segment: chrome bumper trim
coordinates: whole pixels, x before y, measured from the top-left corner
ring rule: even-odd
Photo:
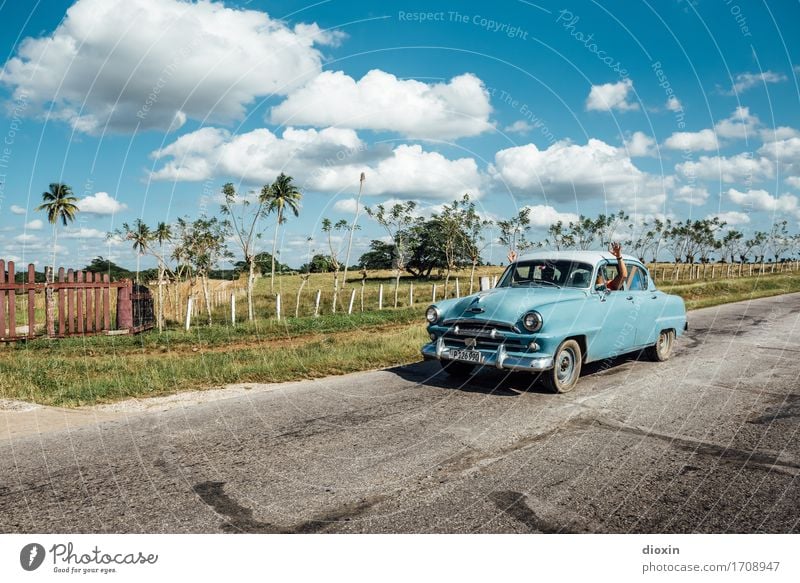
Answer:
[[[539,357],[517,356],[508,354],[504,346],[500,345],[495,352],[480,350],[483,356],[482,366],[492,366],[500,370],[541,371],[548,370],[553,367],[553,357]],[[450,360],[450,349],[446,347],[441,337],[434,341],[423,346],[421,353],[425,359]]]

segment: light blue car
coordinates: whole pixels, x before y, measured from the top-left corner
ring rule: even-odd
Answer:
[[[507,370],[528,371],[541,374],[546,385],[555,392],[566,392],[574,388],[579,378],[582,364],[644,349],[652,360],[663,361],[670,357],[675,339],[687,329],[686,309],[682,298],[658,290],[644,265],[633,257],[622,256],[629,274],[621,290],[610,291],[603,282],[613,280],[617,273],[617,259],[609,253],[588,251],[544,251],[524,255],[506,269],[495,288],[465,297],[444,300],[430,306],[425,312],[431,341],[421,349],[425,359],[438,359],[447,373],[457,378],[466,378],[481,366]]]

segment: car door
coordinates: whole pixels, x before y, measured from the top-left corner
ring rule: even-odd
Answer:
[[[590,342],[588,349],[592,360],[616,356],[632,350],[635,346],[636,338],[636,322],[638,315],[636,299],[624,289],[619,290],[597,292],[596,314],[599,319],[599,328]],[[610,261],[605,264],[611,278],[615,275],[617,267],[615,261]]]
[[[663,314],[666,302],[666,297],[664,293],[656,289],[646,270],[640,266],[637,266],[637,275],[635,279],[629,277],[631,288],[631,293],[636,296],[639,302],[639,316],[637,320],[636,343],[638,347],[654,345],[658,336],[658,320]]]

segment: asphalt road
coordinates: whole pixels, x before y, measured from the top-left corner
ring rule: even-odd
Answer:
[[[434,363],[275,386],[231,398],[10,439],[0,443],[0,532],[240,532],[255,533],[378,532],[503,532],[510,533],[641,532],[784,533],[800,531],[800,437],[797,430],[800,411],[800,293],[691,312],[689,334],[678,342],[673,360],[660,364],[629,358],[587,368],[574,393],[550,395],[523,374],[482,374],[463,386],[448,380]]]

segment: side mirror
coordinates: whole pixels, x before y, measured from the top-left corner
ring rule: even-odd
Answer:
[[[596,284],[595,287],[595,291],[602,293],[608,293],[609,291],[606,285],[607,284]]]

